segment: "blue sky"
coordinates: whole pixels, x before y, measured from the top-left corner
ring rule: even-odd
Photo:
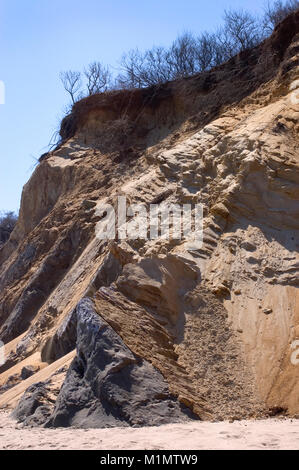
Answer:
[[[40,155],[45,152],[52,135],[57,128],[68,100],[59,80],[60,71],[69,69],[80,70],[92,61],[97,60],[116,66],[123,52],[136,47],[143,49],[156,45],[169,45],[178,34],[187,30],[197,33],[203,30],[212,30],[221,23],[224,9],[243,7],[255,13],[261,13],[265,4],[265,0],[214,0],[208,1],[190,0],[9,0],[0,0],[0,81],[5,82],[6,92],[5,104],[0,106],[0,210],[18,210],[23,185],[29,178]]]

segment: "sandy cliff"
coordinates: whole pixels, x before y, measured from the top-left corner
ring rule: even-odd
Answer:
[[[0,338],[6,345],[7,362],[0,369],[0,406],[14,408],[27,388],[31,387],[16,410],[17,416],[36,424],[93,426],[163,424],[173,420],[243,418],[279,413],[299,415],[299,366],[290,360],[295,342],[299,337],[299,153],[298,149],[299,85],[299,13],[294,13],[278,26],[271,37],[258,47],[243,53],[216,69],[187,79],[144,90],[121,91],[90,97],[76,103],[71,114],[64,119],[61,128],[62,141],[58,148],[44,156],[23,191],[19,221],[10,239],[0,250]],[[202,249],[192,250],[188,240],[146,239],[104,241],[95,236],[101,220],[100,208],[103,203],[115,204],[119,195],[126,196],[129,204],[204,204],[204,238]],[[20,377],[23,366],[34,366],[34,375],[24,380]],[[82,303],[88,306],[88,314],[82,316]]]

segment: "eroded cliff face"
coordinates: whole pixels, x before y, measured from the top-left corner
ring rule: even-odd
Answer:
[[[61,130],[62,142],[56,150],[45,155],[24,189],[19,222],[9,241],[0,251],[0,337],[6,345],[7,362],[0,370],[0,406],[15,407],[25,390],[37,382],[42,384],[43,390],[30,389],[21,405],[23,419],[38,424],[91,426],[146,424],[146,418],[140,418],[140,407],[150,410],[148,424],[184,419],[217,419],[251,417],[283,412],[293,415],[299,414],[299,366],[291,359],[299,332],[299,200],[299,154],[298,149],[299,81],[299,12],[287,18],[262,45],[209,72],[151,89],[115,92],[85,99],[75,105],[72,114],[63,121]],[[188,240],[145,239],[104,241],[95,236],[101,220],[99,211],[103,203],[116,204],[118,196],[125,196],[130,204],[204,204],[204,238],[202,249],[191,250]],[[83,300],[109,329],[109,341],[93,325],[95,320],[77,320]],[[23,382],[20,376],[23,366],[40,369]],[[72,379],[78,389],[77,397],[72,396]],[[91,341],[82,342],[82,327]],[[145,393],[145,385],[152,383],[152,393]],[[102,359],[90,365],[93,355]],[[113,378],[107,371],[108,364],[113,370]],[[86,419],[91,408],[92,421]],[[133,401],[129,391],[136,390]],[[74,412],[74,402],[81,396]]]

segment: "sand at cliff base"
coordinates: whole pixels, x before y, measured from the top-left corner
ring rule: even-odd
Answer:
[[[74,449],[91,450],[189,450],[214,449],[299,449],[299,419],[272,419],[256,421],[241,421],[230,423],[226,421],[214,423],[206,422],[195,422],[188,424],[174,424],[157,427],[143,428],[122,428],[85,430],[81,429],[57,429],[23,428],[10,418],[8,413],[0,412],[0,450],[14,450],[33,449],[68,450]]]

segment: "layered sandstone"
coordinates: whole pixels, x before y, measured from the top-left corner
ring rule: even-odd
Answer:
[[[162,381],[175,405],[189,408],[191,416],[207,419],[252,417],[282,412],[294,415],[299,413],[299,366],[291,361],[294,342],[299,339],[299,256],[299,154],[298,150],[299,84],[299,13],[294,13],[278,26],[271,37],[258,47],[243,53],[216,69],[187,79],[144,90],[120,91],[86,98],[75,105],[71,114],[63,120],[61,130],[62,143],[54,151],[44,156],[24,189],[19,221],[9,241],[0,250],[0,339],[6,343],[7,362],[0,370],[0,406],[14,407],[25,390],[38,381],[54,390],[50,401],[59,411],[59,403],[68,403],[67,380],[62,384],[76,345],[79,330],[74,317],[81,299],[88,298],[101,320],[111,327],[116,342]],[[125,196],[130,204],[203,204],[204,208],[204,242],[201,249],[192,250],[188,240],[147,239],[106,241],[97,238],[96,232],[101,222],[100,208],[105,203],[116,204],[117,196]],[[24,365],[38,367],[36,374],[21,382],[21,370]],[[144,380],[142,375],[133,381],[138,390]],[[14,376],[13,387],[6,388],[10,377]],[[98,426],[107,424],[104,418],[98,417]],[[81,410],[86,410],[90,404],[84,402]]]

